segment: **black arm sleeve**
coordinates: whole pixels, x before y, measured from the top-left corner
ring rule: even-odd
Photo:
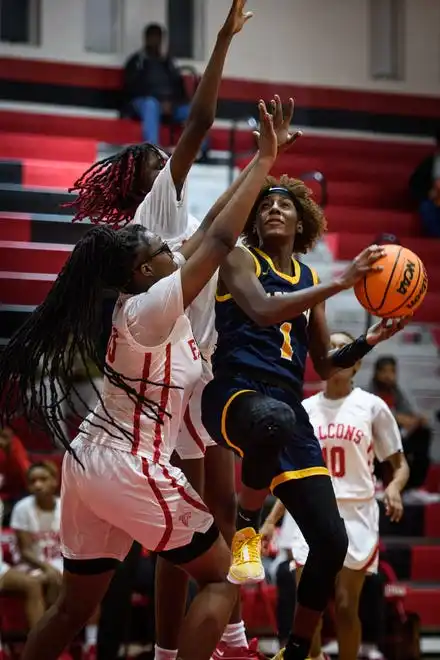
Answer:
[[[330,358],[334,366],[338,368],[344,369],[352,367],[368,353],[372,350],[373,347],[367,343],[365,335],[360,335],[355,341],[340,348],[331,353]]]

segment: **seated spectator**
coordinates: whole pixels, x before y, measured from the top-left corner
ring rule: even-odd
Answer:
[[[25,573],[12,567],[3,560],[3,550],[0,542],[0,592],[7,592],[8,594],[21,596],[24,600],[24,605],[27,622],[29,629],[33,627],[43,615],[45,610],[45,604],[41,580],[37,577]],[[3,507],[2,501],[0,499],[0,532],[2,527]]]
[[[440,237],[440,130],[435,137],[436,141],[436,148],[433,154],[424,159],[417,167],[410,178],[410,190],[413,197],[418,204],[424,233],[428,236],[433,237]]]
[[[28,569],[32,575],[41,575],[46,592],[46,601],[49,606],[56,601],[61,585],[62,571],[62,559],[59,534],[60,528],[60,498],[56,495],[59,483],[58,471],[55,465],[49,462],[34,463],[28,470],[28,488],[31,495],[21,500],[14,506],[11,516],[11,526],[16,532],[19,554],[19,561],[23,568]]]
[[[46,606],[48,607],[56,601],[61,587],[63,567],[60,540],[60,499],[57,494],[59,487],[59,475],[57,467],[52,463],[48,461],[34,464],[29,468],[27,478],[30,495],[21,500],[14,506],[11,516],[11,526],[16,532],[19,555],[19,562],[18,569],[26,575],[26,570],[29,575],[38,577],[44,588]],[[98,612],[85,628],[85,635],[87,659],[94,657],[97,640],[97,620]]]
[[[125,66],[124,90],[128,106],[142,121],[143,140],[158,145],[160,139],[159,134],[161,116],[177,123],[184,123],[188,118],[190,106],[182,76],[169,55],[164,53],[163,48],[164,29],[159,24],[149,24],[144,31],[144,45],[142,49],[131,56]]]
[[[27,488],[27,473],[30,463],[26,450],[21,441],[13,432],[10,428],[0,428],[0,497],[3,501],[4,507],[4,517],[6,525],[14,503],[23,496]]]
[[[378,358],[375,364],[373,376],[369,390],[384,400],[388,405],[393,413],[401,432],[404,451],[410,468],[410,474],[406,489],[416,495],[423,497],[423,491],[418,490],[423,487],[428,471],[430,463],[431,430],[424,416],[416,412],[406,396],[397,384],[397,363],[395,358],[391,356],[384,356]]]

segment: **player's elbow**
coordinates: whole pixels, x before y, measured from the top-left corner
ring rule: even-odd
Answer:
[[[234,233],[225,229],[212,227],[207,233],[205,240],[209,240],[211,243],[215,251],[222,257],[226,257],[235,247],[237,238]]]

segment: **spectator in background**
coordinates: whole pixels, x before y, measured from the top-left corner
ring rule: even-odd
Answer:
[[[22,572],[12,567],[3,560],[3,552],[2,545],[0,542],[0,592],[5,591],[11,594],[16,594],[21,595],[24,599],[24,606],[28,627],[32,628],[44,614],[45,606],[41,581],[36,577]],[[0,532],[2,527],[3,505],[0,498]]]
[[[404,451],[410,468],[410,474],[407,487],[406,502],[410,491],[413,496],[423,499],[426,494],[421,490],[426,478],[430,463],[431,430],[424,416],[416,412],[406,396],[397,384],[397,363],[395,358],[389,355],[377,358],[370,387],[370,391],[384,400],[388,405],[393,413],[401,432]]]
[[[21,441],[13,432],[10,428],[0,428],[0,498],[3,502],[4,506],[4,518],[5,524],[7,524],[12,507],[15,502],[23,496],[27,489],[27,472],[30,466],[30,462],[26,450]]]
[[[422,222],[423,230],[426,235],[432,237],[440,237],[440,129],[435,136],[436,146],[434,153],[426,158],[417,166],[410,179],[410,190],[413,197],[419,205],[419,210]]]
[[[190,106],[182,76],[169,55],[164,53],[163,43],[164,35],[164,30],[159,24],[149,24],[144,31],[144,45],[142,49],[131,56],[125,66],[124,78],[126,101],[142,122],[143,139],[155,145],[159,144],[159,135],[161,116],[177,123],[183,123],[188,119]]]
[[[41,575],[46,592],[46,601],[49,606],[56,601],[61,585],[62,571],[62,559],[59,534],[60,530],[60,499],[56,494],[58,490],[59,481],[58,470],[54,464],[48,462],[34,463],[28,470],[28,489],[31,494],[21,500],[14,506],[11,516],[11,527],[15,530],[20,556],[19,561],[31,570],[32,574]]]

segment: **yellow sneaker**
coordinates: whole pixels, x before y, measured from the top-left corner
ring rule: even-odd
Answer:
[[[282,647],[277,653],[271,660],[282,660],[284,659],[284,655],[285,647]]]
[[[260,582],[264,580],[265,576],[264,567],[261,560],[261,535],[256,533],[253,528],[245,528],[235,533],[232,543],[232,563],[229,570],[228,579],[231,583],[240,585]]]

